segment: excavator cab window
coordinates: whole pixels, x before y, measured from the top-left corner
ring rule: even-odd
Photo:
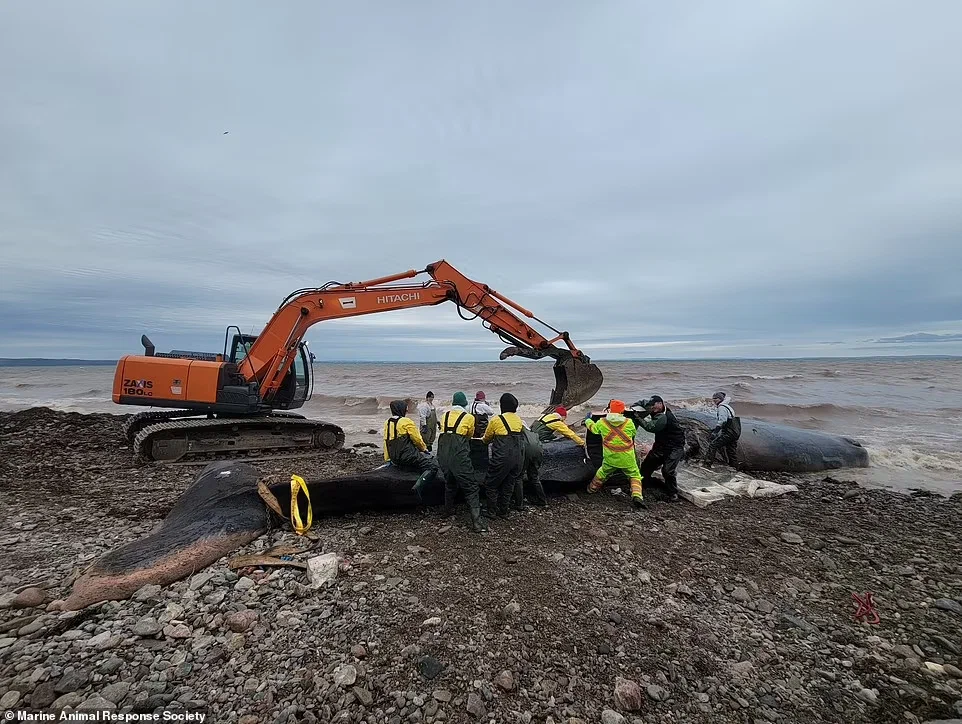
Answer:
[[[248,335],[236,334],[232,337],[230,352],[228,360],[239,366],[241,362],[245,359],[251,347],[256,339],[256,335]]]
[[[295,358],[294,363],[295,386],[294,400],[302,404],[305,401],[310,398],[311,390],[311,360],[312,356],[305,343],[300,343],[298,354]]]

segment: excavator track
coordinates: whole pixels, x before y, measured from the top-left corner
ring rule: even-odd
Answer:
[[[334,424],[283,413],[247,418],[205,418],[173,419],[154,423],[142,428],[134,437],[133,450],[139,460],[149,463],[172,463],[184,460],[201,459],[218,459],[243,455],[324,452],[329,452],[342,448],[345,437],[343,430]]]
[[[122,427],[122,435],[128,444],[133,444],[137,434],[147,426],[180,418],[198,418],[198,411],[181,409],[177,410],[146,411],[134,414],[125,420]],[[305,419],[303,415],[284,411],[271,411],[271,416]]]

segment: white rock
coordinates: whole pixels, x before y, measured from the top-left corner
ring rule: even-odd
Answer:
[[[215,572],[207,570],[193,576],[190,581],[189,589],[193,591],[197,591],[209,582],[215,576]]]
[[[248,591],[256,585],[254,580],[248,577],[242,577],[234,584],[234,590],[241,592]]]
[[[432,617],[422,622],[422,627],[428,627],[437,626],[441,625],[442,621],[441,617]]]
[[[626,720],[620,713],[610,709],[606,709],[602,712],[601,719],[602,724],[624,724]]]
[[[12,690],[6,692],[0,699],[0,710],[6,711],[12,709],[18,702],[21,695],[19,691]]]
[[[15,599],[17,594],[12,592],[7,592],[9,593],[0,594],[0,609],[4,609],[11,608]]]
[[[99,647],[107,645],[111,638],[111,634],[108,630],[94,636],[86,641],[86,646]]]
[[[136,591],[132,597],[133,600],[139,602],[145,602],[158,596],[161,591],[161,586],[153,584],[146,584]]]
[[[338,558],[336,553],[328,553],[322,555],[309,558],[307,562],[307,576],[309,584],[314,588],[319,588],[336,579],[338,572]]]
[[[357,669],[353,665],[347,664],[338,667],[334,673],[334,682],[341,687],[351,686],[357,681]]]

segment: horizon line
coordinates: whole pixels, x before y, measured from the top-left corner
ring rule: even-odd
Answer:
[[[592,363],[701,362],[725,362],[748,361],[774,362],[836,360],[834,361],[887,359],[962,359],[961,354],[870,354],[866,355],[774,357],[756,357],[752,356],[738,357],[658,357],[636,358],[605,358],[591,357]],[[104,366],[117,364],[119,359],[55,358],[33,357],[0,357],[0,366],[29,366],[29,362],[44,363],[45,366],[56,366],[50,363],[61,363],[65,366]],[[522,360],[427,360],[315,359],[312,365],[325,364],[419,364],[494,364],[502,362],[517,363]]]

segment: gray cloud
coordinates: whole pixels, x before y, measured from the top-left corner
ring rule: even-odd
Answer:
[[[874,341],[880,344],[915,344],[919,343],[932,344],[937,344],[949,342],[958,342],[962,341],[962,334],[938,334],[916,333],[897,337],[879,339]]]
[[[891,2],[730,3],[551,5],[425,3],[418,6],[309,3],[72,3],[66,1],[0,4],[0,248],[0,356],[116,356],[136,349],[145,330],[161,348],[219,349],[227,323],[257,331],[289,291],[329,281],[372,278],[443,258],[535,311],[597,357],[804,356],[919,352],[932,348],[922,335],[944,335],[939,352],[962,353],[962,212],[962,58],[957,51],[962,7],[946,0],[917,7]],[[446,306],[318,325],[307,335],[320,359],[494,359],[502,344]]]

